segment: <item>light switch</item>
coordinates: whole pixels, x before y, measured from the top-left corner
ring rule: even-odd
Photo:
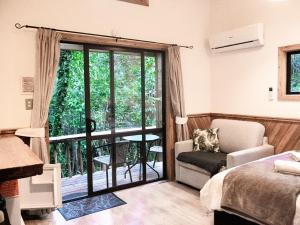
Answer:
[[[28,110],[32,110],[33,108],[33,99],[25,99],[25,109]]]
[[[274,100],[273,93],[273,88],[271,87],[269,87],[268,98],[269,101],[273,101]]]

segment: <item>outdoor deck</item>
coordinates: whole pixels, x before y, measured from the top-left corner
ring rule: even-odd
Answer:
[[[77,175],[70,178],[62,178],[62,192],[63,200],[66,200],[81,196],[85,196],[87,192],[87,175]],[[98,171],[93,174],[93,187],[94,191],[103,190],[107,188],[106,183],[106,174],[105,170],[101,171]],[[128,172],[125,179],[124,177],[124,173],[128,167],[117,167],[117,185],[121,185],[131,183]],[[131,169],[133,182],[139,181],[139,163]],[[153,170],[147,166],[147,171],[146,169],[147,176],[147,180],[154,180],[158,178],[157,174]],[[163,175],[163,162],[156,162],[155,166],[155,170],[159,173],[161,178]],[[112,171],[113,170],[109,169],[109,187],[112,187]],[[154,162],[147,162],[152,166]]]

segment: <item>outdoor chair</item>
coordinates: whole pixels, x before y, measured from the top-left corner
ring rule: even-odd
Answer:
[[[150,156],[149,158],[149,153],[153,153],[154,154],[153,163],[153,169],[155,166],[155,164],[158,159],[158,156],[163,153],[163,149],[161,145],[161,140],[159,137],[159,139],[155,141],[148,146],[147,159],[149,160]]]
[[[162,154],[163,150],[162,146],[156,145],[151,147],[150,146],[149,152],[155,153],[153,165],[153,169],[155,166],[155,164],[157,160],[159,154]]]
[[[100,149],[99,156],[94,158],[93,160],[95,164],[105,165],[106,174],[106,178],[107,188],[109,187],[109,183],[108,172],[109,168],[112,164],[112,151],[113,144],[109,144],[103,145],[95,147],[94,146],[94,150],[99,149]],[[126,165],[128,169],[130,180],[132,183],[132,178],[129,161],[127,161],[127,156],[129,148],[129,141],[120,141],[115,143],[116,155],[116,166],[122,166]],[[108,149],[109,154],[104,154],[104,149]]]

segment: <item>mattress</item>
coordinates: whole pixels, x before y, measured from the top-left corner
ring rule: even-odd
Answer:
[[[201,190],[200,193],[200,200],[203,206],[207,209],[208,213],[212,213],[214,211],[224,211],[221,207],[223,181],[227,173],[229,172],[236,167],[229,169],[219,173],[212,177],[204,186]],[[296,202],[296,212],[293,221],[293,225],[299,225],[300,223],[300,196],[298,196]],[[267,158],[262,158],[264,159],[262,159],[258,160],[259,162]],[[281,154],[286,154],[287,152],[283,153]]]

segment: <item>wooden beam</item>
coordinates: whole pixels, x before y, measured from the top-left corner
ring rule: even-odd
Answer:
[[[155,50],[166,51],[169,46],[170,45],[155,43],[147,43],[139,41],[127,40],[123,39],[111,38],[100,37],[89,35],[75,34],[71,33],[67,33],[61,32],[62,37],[62,41],[81,43],[95,44],[100,45],[111,46],[115,46],[133,48],[144,49]]]
[[[130,3],[135,4],[146,6],[149,6],[149,0],[118,0],[121,1]]]

